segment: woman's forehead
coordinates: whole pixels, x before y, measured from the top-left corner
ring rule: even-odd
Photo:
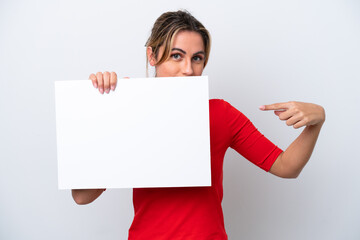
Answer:
[[[173,43],[171,47],[172,48],[178,48],[182,49],[186,51],[184,48],[195,51],[204,51],[204,43],[201,34],[198,33],[193,31],[179,31],[174,37]]]

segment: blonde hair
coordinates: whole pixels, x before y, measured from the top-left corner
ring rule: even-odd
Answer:
[[[156,60],[158,58],[159,50],[160,46],[164,46],[164,52],[160,59],[156,63],[157,66],[164,62],[170,57],[172,44],[177,33],[181,31],[193,31],[199,33],[202,37],[204,43],[205,51],[204,68],[208,61],[209,57],[211,44],[211,40],[210,35],[207,29],[194,17],[190,13],[185,10],[179,10],[179,11],[163,13],[155,22],[151,32],[151,34],[146,43],[146,48],[151,47],[153,53]],[[148,58],[146,58],[146,74],[148,77]]]

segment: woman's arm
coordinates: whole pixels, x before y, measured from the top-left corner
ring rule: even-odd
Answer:
[[[320,132],[322,126],[325,120],[325,110],[320,106],[312,103],[292,102],[285,103],[279,103],[260,107],[261,110],[275,110],[275,114],[279,117],[280,120],[284,120],[288,126],[292,126],[295,128],[306,126],[302,132],[276,160],[270,169],[270,173],[283,178],[296,178],[300,173],[310,158]]]
[[[87,204],[92,202],[96,199],[102,194],[105,189],[72,189],[72,196],[74,200],[77,204],[82,205]]]
[[[93,86],[98,89],[101,94],[108,93],[110,92],[110,90],[114,91],[116,87],[117,81],[117,76],[115,72],[110,72],[112,73],[107,72],[101,73],[103,72],[99,72],[95,75],[96,74],[92,74],[88,77],[92,82]],[[75,202],[80,205],[91,203],[101,195],[105,189],[72,189],[72,196]]]

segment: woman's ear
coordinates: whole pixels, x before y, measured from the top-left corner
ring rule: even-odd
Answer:
[[[156,60],[154,54],[152,50],[152,47],[148,46],[147,49],[147,55],[148,61],[151,66],[155,66],[156,62]]]

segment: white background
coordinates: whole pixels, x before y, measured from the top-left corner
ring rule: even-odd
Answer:
[[[83,79],[93,72],[109,70],[116,71],[119,76],[145,77],[145,43],[155,19],[165,11],[187,8],[211,31],[213,42],[210,60],[204,74],[209,75],[211,97],[225,99],[249,117],[264,135],[284,149],[302,131],[289,128],[271,112],[262,112],[257,109],[259,105],[292,100],[318,103],[326,108],[327,117],[312,158],[297,180],[288,180],[275,177],[254,166],[232,150],[227,151],[224,168],[224,211],[226,228],[230,239],[360,239],[360,212],[359,135],[360,25],[360,3],[356,0],[316,0],[290,1],[286,0],[218,1],[137,1],[22,1],[0,0],[0,239],[126,239],[133,214],[131,190],[110,189],[91,205],[78,206],[73,202],[70,192],[57,190],[57,175],[54,94],[54,80]]]

